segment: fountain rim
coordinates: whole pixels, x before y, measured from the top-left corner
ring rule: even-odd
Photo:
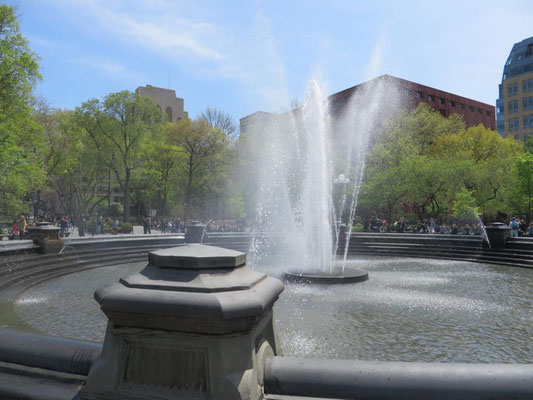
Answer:
[[[364,282],[369,280],[369,275],[366,271],[350,268],[346,268],[341,274],[332,274],[322,271],[288,271],[282,273],[282,279],[287,282],[296,283],[332,285],[345,284],[352,284]]]

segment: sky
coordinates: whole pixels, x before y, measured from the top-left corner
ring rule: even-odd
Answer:
[[[22,33],[39,56],[43,79],[36,88],[36,93],[46,99],[53,107],[73,109],[91,98],[102,98],[112,92],[135,89],[146,84],[173,89],[185,102],[185,109],[191,117],[197,117],[208,105],[227,112],[236,120],[259,110],[274,112],[285,111],[294,98],[304,102],[310,79],[318,80],[324,94],[329,95],[383,74],[388,74],[494,105],[504,65],[513,44],[533,35],[533,8],[530,0],[395,1],[375,0],[67,0],[14,0],[4,2],[16,6]]]

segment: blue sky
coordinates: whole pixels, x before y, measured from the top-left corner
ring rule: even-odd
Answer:
[[[238,119],[257,110],[283,111],[293,98],[304,99],[309,79],[317,79],[326,94],[331,94],[386,73],[494,105],[504,63],[513,44],[533,35],[533,8],[530,0],[518,1],[456,1],[268,0],[150,0],[21,0],[6,2],[18,6],[22,33],[29,39],[31,48],[41,56],[43,80],[35,90],[55,107],[74,108],[90,98],[101,98],[109,93],[148,84],[175,89],[178,96],[185,98],[185,108],[193,118],[208,106],[217,107]]]

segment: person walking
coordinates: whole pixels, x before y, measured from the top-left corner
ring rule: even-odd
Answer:
[[[18,228],[19,230],[19,240],[23,240],[24,234],[26,230],[27,226],[27,222],[25,217],[22,213],[19,220]]]
[[[60,237],[65,237],[65,233],[68,227],[68,224],[66,219],[63,215],[59,221],[60,233]]]
[[[511,229],[511,237],[518,237],[519,223],[516,217],[512,217],[511,222],[510,220],[509,226]]]
[[[434,234],[435,232],[435,221],[433,217],[430,217],[430,218],[427,224],[428,232],[430,234]]]

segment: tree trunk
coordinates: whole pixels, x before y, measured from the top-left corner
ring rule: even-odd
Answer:
[[[130,182],[131,172],[129,168],[126,168],[126,175],[124,183],[124,200],[123,204],[124,208],[124,222],[129,222],[130,212],[130,199],[129,195],[130,189]]]

